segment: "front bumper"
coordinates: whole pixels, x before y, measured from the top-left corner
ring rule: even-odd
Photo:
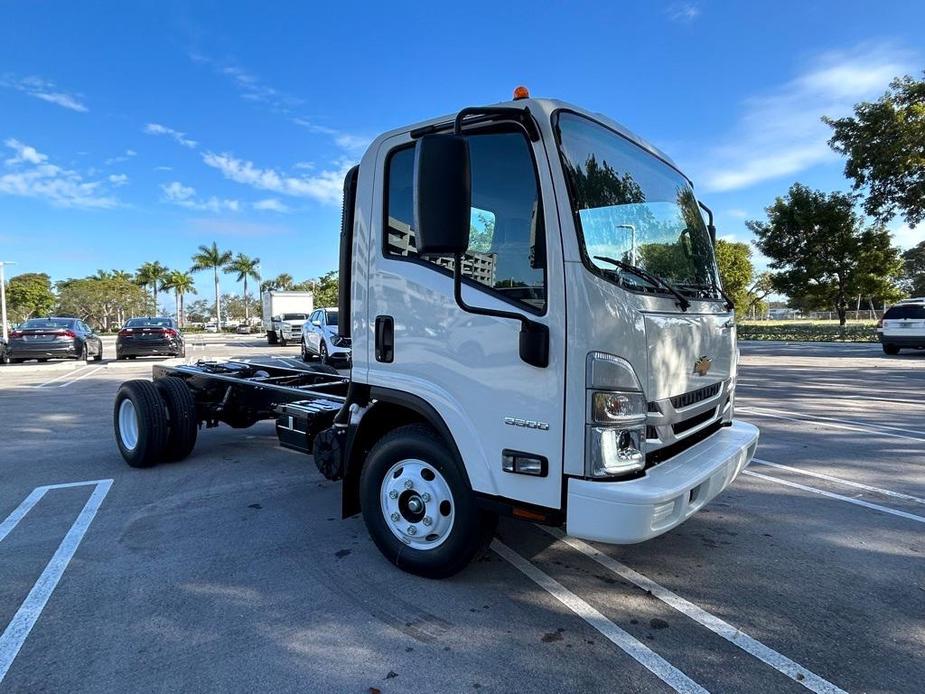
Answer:
[[[604,482],[572,478],[568,480],[566,530],[569,535],[583,539],[618,544],[638,543],[655,537],[679,525],[729,486],[753,458],[759,435],[758,428],[743,422],[734,422],[674,457],[650,469],[640,479],[618,482]]]

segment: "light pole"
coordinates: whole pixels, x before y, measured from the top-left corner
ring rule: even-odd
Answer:
[[[5,291],[5,282],[4,271],[5,265],[11,265],[16,263],[13,261],[0,261],[0,326],[2,326],[2,339],[4,343],[8,342],[7,313]]]

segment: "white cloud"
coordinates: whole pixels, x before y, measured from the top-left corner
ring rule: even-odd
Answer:
[[[196,63],[206,65],[213,69],[216,73],[229,80],[239,93],[242,99],[266,105],[274,112],[288,114],[292,108],[301,104],[303,100],[288,94],[264,83],[256,75],[237,65],[216,60],[202,54],[194,53],[189,56]]]
[[[214,212],[228,211],[235,212],[239,211],[241,206],[239,200],[229,199],[220,199],[214,196],[204,199],[197,198],[196,191],[193,187],[184,185],[176,180],[167,184],[163,184],[161,188],[167,202],[189,209]]]
[[[42,199],[61,207],[110,208],[119,205],[118,201],[106,192],[104,183],[100,181],[87,181],[80,173],[48,163],[48,157],[32,147],[11,138],[3,143],[14,152],[14,156],[4,161],[8,171],[0,176],[0,193],[23,197]]]
[[[269,198],[258,201],[253,204],[253,208],[257,210],[272,211],[282,213],[290,212],[290,208],[276,198]]]
[[[127,161],[138,154],[134,150],[128,149],[121,155],[116,156],[106,159],[104,162],[105,165],[110,165]]]
[[[227,153],[219,154],[209,152],[202,155],[204,163],[221,171],[226,178],[259,189],[296,197],[311,198],[323,203],[339,205],[342,198],[343,180],[352,164],[346,160],[337,162],[337,169],[323,171],[313,176],[290,176],[272,169],[262,169],[255,167],[252,162],[238,159]]]
[[[119,187],[127,184],[129,180],[128,176],[125,174],[113,174],[108,177],[109,182],[115,187]]]
[[[700,171],[698,177],[706,190],[716,192],[745,188],[765,180],[794,174],[818,164],[837,159],[837,155],[826,145],[832,130],[821,121],[822,116],[838,117],[850,112],[856,101],[878,97],[892,79],[913,69],[915,64],[908,53],[886,45],[863,44],[850,51],[824,54],[816,58],[809,67],[792,80],[769,92],[745,100],[739,123],[727,137],[725,143],[695,157],[695,161],[716,162],[713,166]]]
[[[4,143],[7,147],[13,149],[15,153],[14,157],[5,160],[6,164],[12,166],[21,163],[40,164],[47,160],[47,156],[40,153],[33,147],[24,144],[13,138],[9,138]]]
[[[182,146],[189,148],[196,148],[199,143],[191,139],[187,138],[185,133],[176,130],[157,123],[148,123],[143,130],[146,134],[155,135],[162,135],[169,136]]]
[[[701,13],[700,9],[696,4],[688,2],[676,2],[671,4],[665,9],[665,13],[671,21],[683,23],[689,23],[695,20]]]
[[[160,165],[160,166],[153,167],[155,171],[172,171],[174,167]]]
[[[305,170],[313,170],[316,166],[314,162],[306,161],[301,161],[294,164],[293,168]]]
[[[82,101],[80,95],[68,93],[57,88],[53,82],[34,76],[22,78],[16,78],[10,75],[5,75],[0,80],[0,85],[17,90],[35,98],[78,112],[85,112],[89,110]]]
[[[737,219],[744,219],[748,217],[748,212],[744,210],[736,208],[725,210],[725,214],[730,217]]]
[[[904,250],[908,249],[925,240],[925,232],[923,232],[921,224],[918,228],[912,228],[907,224],[901,224],[900,226],[890,229],[895,244]]]
[[[296,117],[291,119],[293,123],[309,130],[309,132],[325,135],[331,138],[337,146],[349,152],[356,153],[366,149],[372,140],[370,137],[347,133],[331,127],[316,124],[304,118]]]

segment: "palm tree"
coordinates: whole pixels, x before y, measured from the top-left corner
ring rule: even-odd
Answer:
[[[151,286],[152,292],[152,298],[154,303],[153,314],[157,315],[157,293],[164,290],[162,286],[159,291],[158,283],[163,282],[169,269],[162,265],[157,261],[145,263],[136,270],[136,282],[143,286]]]
[[[184,300],[185,294],[190,293],[197,294],[192,273],[175,270],[170,272],[166,279],[165,288],[174,291],[176,306],[177,323],[182,328],[185,321],[184,304]]]
[[[220,294],[218,270],[229,264],[232,258],[232,251],[220,251],[214,240],[211,247],[200,245],[196,254],[192,256],[193,265],[190,271],[195,272],[209,269],[213,269],[215,295],[216,325],[217,332],[221,330],[221,319]]]
[[[238,253],[236,257],[224,268],[224,273],[237,273],[236,281],[241,282],[243,279],[243,295],[245,318],[245,323],[249,324],[249,307],[247,301],[247,282],[249,278],[259,282],[261,278],[258,270],[260,258],[251,258],[242,253]]]

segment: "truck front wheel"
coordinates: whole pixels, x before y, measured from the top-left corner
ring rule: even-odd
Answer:
[[[268,344],[273,345],[277,344],[278,340],[275,331],[267,331],[267,338]]]
[[[463,472],[443,440],[428,426],[414,424],[398,428],[378,441],[368,455],[361,474],[360,493],[364,520],[372,538],[382,553],[398,567],[411,573],[430,578],[448,577],[462,570],[491,540],[498,518],[480,509]]]

